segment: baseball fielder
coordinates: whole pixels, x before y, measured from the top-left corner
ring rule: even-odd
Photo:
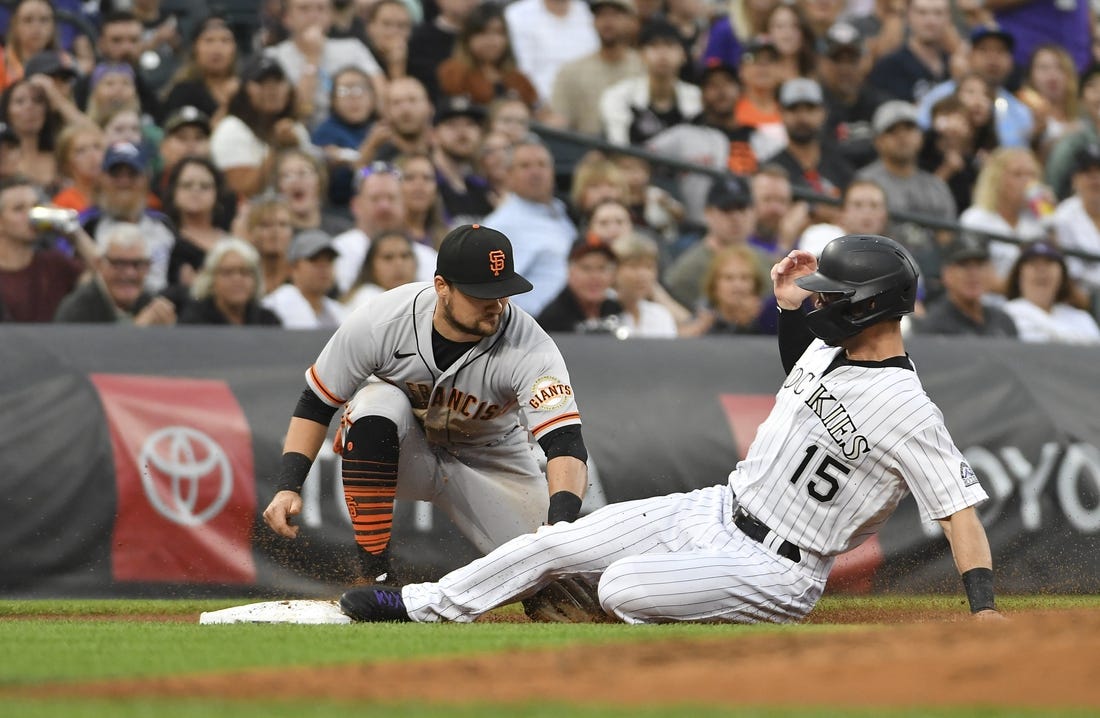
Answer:
[[[450,232],[440,245],[434,283],[412,283],[374,297],[350,316],[334,334],[306,374],[306,386],[290,422],[276,494],[263,515],[274,532],[293,539],[299,531],[289,520],[301,511],[300,490],[336,411],[346,404],[336,442],[342,456],[342,480],[364,574],[368,579],[387,571],[394,498],[430,501],[442,508],[477,549],[484,553],[546,522],[569,521],[578,515],[587,478],[580,416],[564,361],[555,344],[528,314],[509,304],[508,296],[531,290],[531,284],[514,270],[512,245],[501,232],[478,225],[465,225]],[[545,478],[528,432],[540,443],[547,458]]]
[[[780,310],[780,350],[787,373],[773,410],[727,483],[691,492],[609,505],[572,523],[557,524],[517,538],[435,583],[410,584],[401,589],[369,587],[347,590],[340,602],[345,613],[357,620],[471,621],[493,607],[521,598],[560,577],[577,576],[597,585],[602,610],[628,623],[795,621],[807,616],[822,594],[835,556],[860,544],[884,523],[907,492],[913,494],[924,518],[938,520],[946,533],[973,612],[982,618],[1000,616],[994,609],[992,562],[986,535],[973,507],[988,497],[947,432],[940,413],[924,391],[903,346],[899,318],[914,309],[918,270],[902,246],[884,237],[851,234],[829,243],[818,262],[811,253],[796,249],[772,268],[772,277]],[[799,307],[813,293],[814,309],[804,314]]]

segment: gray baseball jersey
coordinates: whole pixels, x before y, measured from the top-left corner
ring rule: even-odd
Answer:
[[[431,283],[412,283],[371,298],[344,321],[306,373],[306,382],[318,397],[335,408],[348,404],[343,422],[349,423],[371,413],[394,419],[402,442],[397,498],[430,500],[443,508],[476,546],[485,552],[514,536],[533,529],[546,519],[546,485],[531,438],[538,439],[558,428],[581,422],[565,362],[553,341],[526,312],[511,304],[506,308],[497,333],[482,340],[445,371],[436,366],[432,348],[432,320],[438,297]]]
[[[596,584],[602,608],[627,622],[710,621],[796,621],[809,613],[823,592],[835,555],[860,543],[878,529],[910,490],[926,519],[943,518],[986,499],[985,492],[945,429],[941,414],[923,390],[909,359],[865,365],[853,361],[827,371],[842,350],[814,341],[789,374],[745,458],[732,473],[728,483],[692,492],[609,505],[570,524],[560,523],[520,537],[434,583],[406,585],[401,592],[410,617],[418,621],[466,621],[563,576],[577,576]],[[755,540],[735,522],[743,509],[768,528]]]

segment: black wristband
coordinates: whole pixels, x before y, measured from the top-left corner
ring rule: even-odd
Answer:
[[[967,571],[961,575],[962,580],[970,606],[971,613],[976,613],[983,610],[995,610],[993,573],[991,568],[975,568]]]
[[[549,501],[548,524],[552,525],[559,522],[572,522],[578,517],[582,503],[582,499],[571,491],[562,490],[551,495]]]
[[[313,463],[307,456],[298,452],[288,452],[283,454],[281,462],[280,472],[276,480],[276,491],[288,490],[300,493]]]

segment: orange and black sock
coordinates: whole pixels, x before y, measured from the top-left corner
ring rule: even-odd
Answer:
[[[342,458],[342,476],[345,498],[353,525],[356,543],[362,549],[360,557],[366,571],[385,573],[385,555],[391,536],[398,470],[399,444],[396,425],[390,420],[379,416],[369,416],[357,420],[346,433]]]

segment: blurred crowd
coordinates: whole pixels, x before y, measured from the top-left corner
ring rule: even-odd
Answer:
[[[1100,32],[1089,0],[487,0],[6,0],[0,7],[0,321],[250,325],[331,329],[379,292],[434,276],[437,243],[454,226],[481,222],[511,237],[517,269],[535,288],[512,299],[551,332],[592,332],[622,338],[775,333],[776,313],[768,272],[774,261],[796,247],[815,251],[846,233],[884,233],[908,246],[922,269],[921,301],[907,331],[1011,337],[1038,342],[1099,343],[1100,263],[1087,257],[1100,254]],[[605,140],[583,154],[561,140],[569,136]],[[710,171],[685,172],[684,162]]]

